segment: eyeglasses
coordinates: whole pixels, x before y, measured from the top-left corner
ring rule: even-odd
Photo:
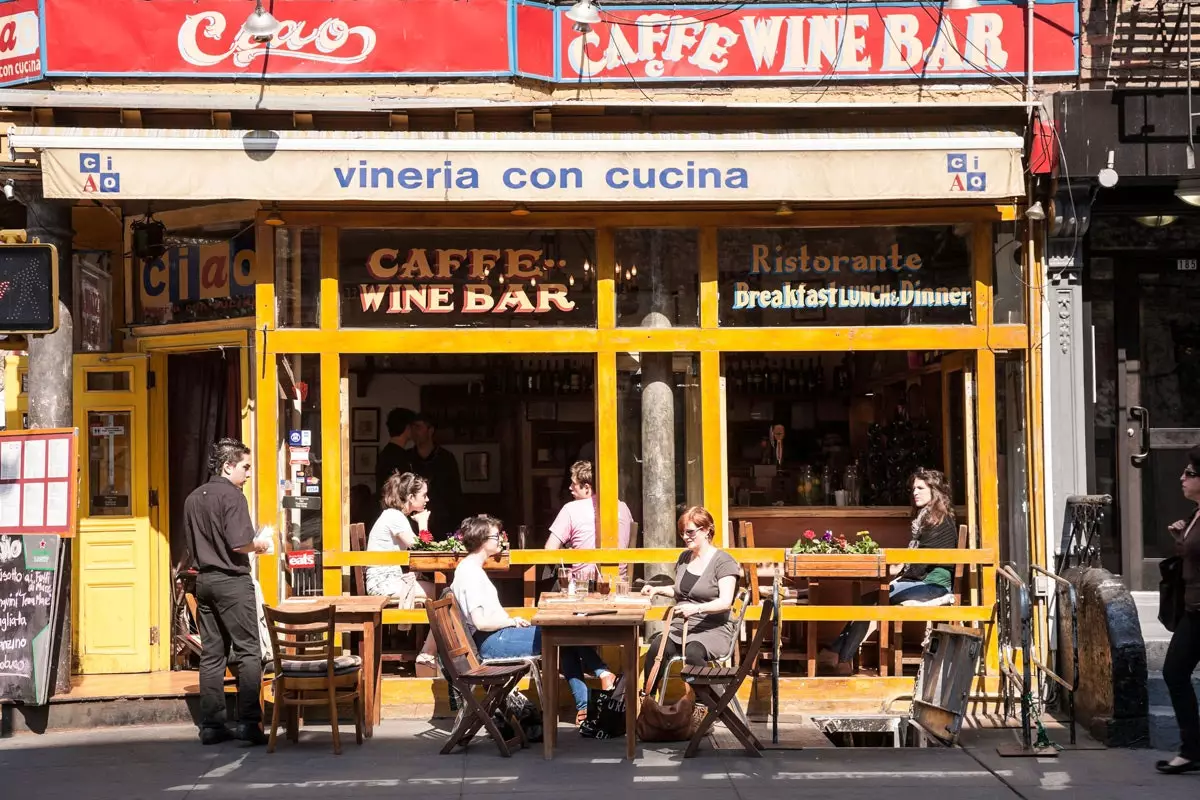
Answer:
[[[1200,477],[1200,473],[1198,473],[1189,467],[1184,469],[1182,475],[1186,478],[1193,478]]]
[[[698,535],[703,533],[708,529],[704,528],[688,528],[683,531],[682,534],[685,538],[694,538]]]

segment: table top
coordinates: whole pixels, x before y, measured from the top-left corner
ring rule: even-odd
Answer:
[[[635,625],[643,622],[646,610],[651,606],[651,599],[637,595],[618,598],[612,595],[605,597],[595,596],[569,597],[560,593],[543,593],[539,600],[538,610],[532,620],[533,624],[541,626],[575,626],[602,627]],[[588,614],[602,611],[616,613]]]
[[[624,627],[643,624],[645,616],[644,611],[640,609],[593,615],[587,615],[588,611],[565,609],[540,610],[536,612],[532,620],[533,624],[540,627]]]
[[[340,595],[332,596],[292,597],[284,600],[278,607],[288,610],[314,610],[334,606],[336,611],[349,612],[381,612],[392,599],[388,596],[362,596]]]

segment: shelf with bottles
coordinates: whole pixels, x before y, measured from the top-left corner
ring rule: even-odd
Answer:
[[[836,363],[828,364],[829,357],[819,355],[781,356],[727,356],[725,362],[726,389],[734,394],[767,397],[777,396],[795,401],[814,401],[833,396],[845,396],[849,394],[853,381],[853,368],[850,354],[845,354]]]

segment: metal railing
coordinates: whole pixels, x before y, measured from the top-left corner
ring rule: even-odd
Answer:
[[[1112,500],[1111,495],[1072,495],[1067,497],[1062,535],[1054,573],[1061,575],[1069,568],[1079,566],[1100,566],[1100,529]]]
[[[1014,564],[1006,562],[997,569],[996,631],[999,655],[1000,678],[1005,718],[1012,718],[1014,705],[1013,693],[1015,688],[1020,705],[1022,750],[1032,751],[1031,725],[1032,685],[1031,657],[1032,651],[1032,606],[1027,584],[1018,574]],[[1013,635],[1018,625],[1021,654],[1019,672],[1015,657]]]
[[[1078,607],[1076,589],[1071,582],[1034,564],[1031,568],[1032,576],[1041,575],[1054,582],[1056,586],[1055,597],[1061,603],[1064,596],[1070,616],[1070,682],[1046,665],[1035,655],[1029,655],[1038,672],[1066,691],[1066,703],[1069,720],[1070,745],[1076,745],[1076,723],[1075,694],[1079,685],[1079,658]],[[1056,623],[1063,609],[1061,605],[1057,606],[1047,603],[1047,624]],[[1061,654],[1058,663],[1063,664]],[[1062,653],[1061,645],[1058,652]]]

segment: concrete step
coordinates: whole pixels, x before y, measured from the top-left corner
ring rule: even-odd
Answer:
[[[1166,638],[1149,638],[1145,639],[1147,666],[1148,673],[1161,672],[1170,640],[1169,636]]]
[[[1178,751],[1180,744],[1180,738],[1178,726],[1171,706],[1169,704],[1165,706],[1151,705],[1149,711],[1149,727],[1151,747],[1158,750],[1170,752]]]
[[[1170,707],[1171,703],[1167,687],[1161,672],[1156,671],[1148,673],[1148,697],[1150,706],[1159,706]],[[1200,670],[1193,675],[1192,682],[1193,691],[1200,697]]]

